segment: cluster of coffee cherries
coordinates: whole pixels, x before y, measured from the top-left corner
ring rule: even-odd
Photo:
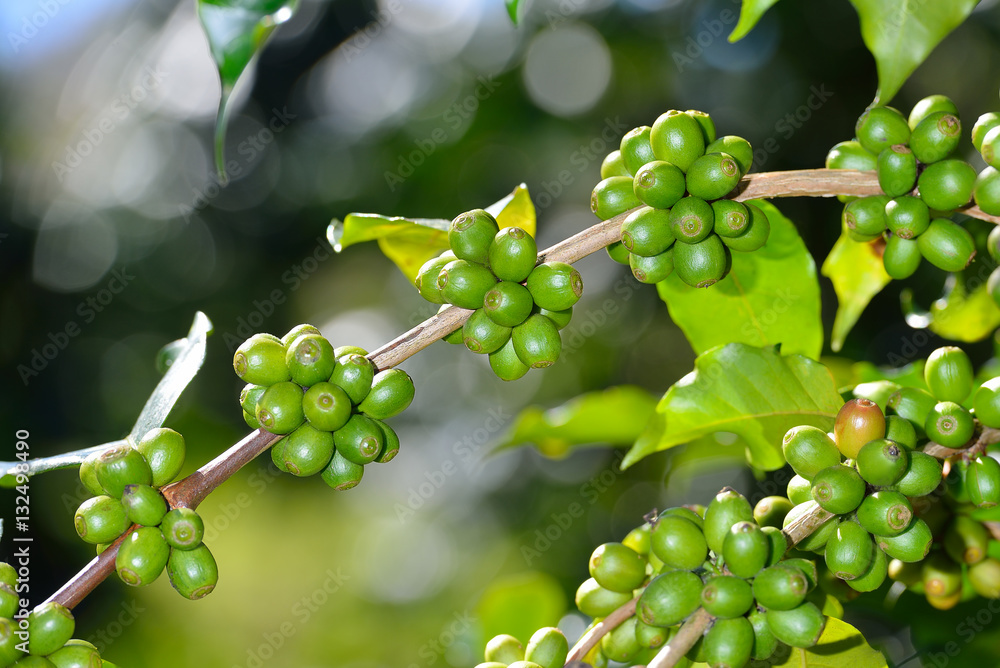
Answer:
[[[708,287],[725,277],[731,268],[731,251],[751,252],[764,246],[770,232],[770,224],[765,213],[752,204],[745,204],[727,198],[752,167],[753,151],[749,141],[737,136],[716,137],[714,121],[704,112],[671,110],[661,115],[652,125],[635,128],[622,138],[619,150],[612,151],[602,163],[600,182],[592,192],[591,208],[600,219],[606,220],[637,207],[624,221],[621,228],[622,240],[608,247],[608,254],[618,262],[629,265],[636,279],[644,283],[658,283],[675,271],[684,282],[694,287]]]
[[[50,602],[39,605],[25,616],[19,616],[18,576],[14,567],[7,563],[0,563],[0,668],[11,666],[29,668],[117,668],[111,663],[102,659],[96,647],[87,641],[72,638],[75,628],[75,620],[71,611],[61,604]]]
[[[995,129],[1000,126],[1000,112],[989,112],[980,116],[972,128],[971,137],[973,145],[987,165],[978,175],[974,184],[973,195],[976,203],[985,213],[993,215],[1000,215],[1000,130]]]
[[[132,526],[137,525],[120,544],[116,556],[116,570],[120,579],[130,586],[144,586],[154,582],[165,569],[173,587],[184,597],[194,600],[210,594],[218,582],[218,568],[211,551],[202,542],[204,525],[197,513],[189,508],[170,508],[160,489],[178,475],[184,463],[186,448],[183,436],[170,428],[158,428],[149,431],[136,445],[129,442],[91,454],[81,465],[79,471],[81,482],[88,491],[96,495],[81,503],[74,517],[76,531],[83,540],[97,546],[98,555]]]
[[[969,265],[976,253],[974,238],[966,229],[948,218],[949,213],[970,203],[977,180],[975,169],[962,159],[952,157],[959,145],[962,127],[956,105],[944,95],[932,95],[918,102],[907,117],[893,107],[873,107],[863,113],[855,124],[856,139],[837,144],[827,153],[826,166],[832,169],[875,170],[884,195],[847,199],[842,218],[848,234],[854,241],[865,242],[885,238],[883,265],[893,279],[905,279],[915,272],[923,259],[948,272],[957,272]]]
[[[444,340],[450,343],[463,343],[471,352],[489,355],[490,367],[499,378],[509,381],[523,377],[529,370],[549,367],[557,361],[562,349],[560,330],[570,323],[574,306],[582,295],[583,282],[579,272],[566,262],[538,262],[536,242],[530,234],[518,226],[500,229],[495,218],[485,210],[476,209],[461,214],[450,223],[448,235],[450,249],[426,262],[417,273],[416,286],[421,296],[433,303],[451,305],[474,311],[462,327],[450,333]]]
[[[526,647],[514,636],[503,634],[496,636],[488,642],[485,651],[485,661],[475,668],[562,668],[566,662],[569,649],[567,639],[560,629],[552,627],[545,627],[535,632],[531,637]]]
[[[297,326],[280,338],[264,333],[255,334],[241,344],[234,356],[234,371],[247,384],[241,392],[240,400],[245,420],[249,426],[285,436],[271,447],[272,461],[279,470],[301,477],[319,474],[330,487],[340,490],[352,489],[361,481],[365,465],[373,462],[386,463],[398,454],[400,442],[396,432],[383,421],[399,414],[412,403],[415,391],[412,380],[404,370],[394,368],[378,372],[364,350],[353,346],[334,348],[315,326],[305,324]]]

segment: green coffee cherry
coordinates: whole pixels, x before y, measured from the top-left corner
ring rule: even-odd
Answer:
[[[839,578],[845,580],[852,580],[866,573],[874,557],[875,545],[868,531],[860,525],[852,521],[844,521],[839,524],[836,531],[827,542],[825,549],[825,558],[827,567]]]
[[[335,490],[344,491],[357,486],[363,477],[364,466],[354,463],[343,457],[339,452],[335,452],[328,465],[322,472],[321,476],[324,482]]]
[[[383,448],[375,462],[379,463],[386,463],[392,460],[398,455],[400,447],[400,440],[396,432],[387,424],[378,419],[372,420],[379,428],[382,432],[383,436]]]
[[[799,569],[781,564],[778,564],[764,569],[756,575],[752,583],[753,594],[758,604],[768,609],[781,610],[790,610],[800,605],[809,591],[809,583],[807,577]]]
[[[894,235],[887,238],[883,258],[883,264],[887,274],[893,279],[902,280],[913,275],[919,267],[922,257],[918,243],[915,239],[907,239]]]
[[[889,536],[875,535],[877,545],[891,558],[910,563],[921,561],[929,552],[933,538],[929,527],[922,519],[914,518],[907,529],[897,536]]]
[[[750,215],[746,206],[740,202],[727,199],[719,199],[711,202],[714,219],[713,231],[720,236],[726,238],[732,238],[740,236],[747,231],[750,221]]]
[[[685,570],[694,570],[700,567],[708,557],[708,546],[704,535],[698,525],[680,516],[661,516],[652,528],[650,536],[652,553],[668,566]]]
[[[241,344],[234,355],[233,361],[234,371],[240,379],[247,383],[269,386],[275,383],[290,380],[290,375],[285,363],[285,346],[278,340],[265,334],[255,334]]]
[[[86,542],[92,544],[109,543],[113,541],[127,529],[129,524],[125,510],[120,501],[114,498],[102,495],[88,499],[81,504],[75,513],[74,524],[78,535]]]
[[[864,499],[857,511],[857,519],[861,526],[870,533],[882,536],[897,536],[908,528],[913,516],[912,506],[904,495],[898,492],[889,490],[881,490],[873,493]]]
[[[1000,598],[1000,561],[991,557],[979,562],[968,569],[968,575],[970,583],[977,594],[986,598],[995,599]]]
[[[11,564],[4,562],[0,562],[0,583],[8,585],[12,588],[16,588],[18,583],[18,578],[16,570]]]
[[[924,427],[928,437],[941,445],[951,448],[959,448],[965,446],[973,436],[975,428],[974,420],[971,414],[963,407],[957,403],[949,401],[941,401],[934,406],[927,417]]]
[[[882,150],[878,157],[877,173],[879,184],[884,193],[891,197],[898,197],[911,191],[916,183],[917,177],[917,158],[906,145],[893,145]]]
[[[884,149],[897,144],[908,144],[911,132],[907,121],[898,110],[888,107],[874,107],[864,112],[858,119],[855,130],[856,137],[865,149],[877,155]]]
[[[834,440],[824,431],[815,427],[803,425],[792,428],[784,435],[782,443],[782,451],[785,459],[792,467],[798,475],[810,480],[821,470],[840,464],[840,453]]]
[[[871,236],[880,235],[887,227],[887,222],[885,216],[885,207],[890,198],[886,195],[857,198],[850,202],[844,207],[842,215],[842,222],[849,230],[862,235]]]
[[[425,262],[419,269],[415,280],[415,284],[420,295],[426,300],[433,303],[441,304],[445,303],[445,299],[440,289],[437,284],[438,277],[443,267],[455,258],[447,256],[437,256]]]
[[[133,484],[141,484],[150,485],[152,481],[152,472],[147,462],[140,452],[128,445],[121,445],[109,448],[101,452],[96,461],[95,468],[97,479],[101,486],[111,497],[120,498],[126,485]]]
[[[826,618],[817,606],[810,602],[805,602],[797,607],[790,610],[784,610],[768,609],[766,613],[767,622],[777,639],[793,647],[802,648],[808,648],[814,646],[818,641],[825,627]]]
[[[723,278],[729,273],[731,257],[727,248],[716,234],[710,234],[707,238],[695,243],[684,243],[676,244],[673,249],[674,268],[680,278],[690,286],[702,288],[709,287]]]
[[[959,114],[957,107],[953,101],[945,95],[935,94],[926,97],[917,102],[912,109],[908,118],[908,124],[911,130],[915,129],[921,122],[931,115],[939,113],[944,113],[951,114],[957,117]]]
[[[570,324],[573,313],[573,307],[562,310],[555,310],[540,308],[536,306],[534,311],[550,319],[556,325],[557,329],[562,330]]]
[[[920,198],[909,196],[899,196],[887,203],[885,208],[887,226],[894,235],[906,239],[913,239],[926,230],[930,223],[930,214],[926,204]]]
[[[977,174],[971,165],[961,160],[955,159],[947,159],[928,165],[918,177],[918,186],[921,198],[932,209],[943,211],[950,211],[966,204],[970,200]]]
[[[926,259],[937,267],[946,271],[955,272],[965,268],[972,260],[976,253],[975,243],[970,233],[959,225],[949,220],[940,218],[932,220],[928,229],[918,237],[918,242],[921,252]]]
[[[937,459],[922,452],[912,451],[909,455],[909,464],[903,476],[894,486],[895,490],[906,496],[913,497],[925,496],[933,491],[942,481],[942,465]]]
[[[649,138],[654,156],[658,159],[672,163],[685,172],[705,151],[705,137],[698,121],[682,112],[671,110],[659,116],[652,126]]]
[[[865,398],[857,398],[846,402],[839,411],[835,421],[833,433],[837,448],[844,457],[851,459],[857,458],[860,450],[863,446],[873,440],[883,438],[885,434],[885,417],[878,405],[874,402]]]
[[[769,496],[761,499],[754,507],[753,513],[755,522],[762,527],[772,526],[780,529],[785,516],[790,512],[794,505],[788,498],[780,496]]]
[[[811,559],[801,558],[790,558],[780,561],[781,564],[787,567],[796,569],[803,573],[808,583],[808,587],[811,592],[819,583],[819,571],[815,561]]]
[[[911,138],[910,147],[917,159],[924,164],[930,164],[948,158],[958,147],[961,136],[962,125],[956,114],[948,112],[940,111],[929,115],[925,118],[914,128]]]
[[[987,167],[978,174],[974,187],[973,194],[976,205],[985,212],[992,215],[1000,215],[1000,171],[993,167]]]
[[[633,187],[633,178],[625,176],[614,176],[601,180],[594,189],[591,198],[591,211],[602,220],[607,220],[643,204],[635,194]]]
[[[525,650],[523,645],[515,637],[505,634],[501,634],[493,638],[487,643],[485,651],[485,660],[492,661],[508,664],[524,660],[525,656]]]
[[[977,418],[984,426],[994,428],[1000,427],[1000,377],[988,380],[977,389],[973,399],[973,407]]]
[[[627,265],[628,263],[630,253],[620,240],[607,246],[606,251],[610,258],[617,263]]]
[[[702,579],[697,575],[684,569],[659,575],[648,584],[639,599],[637,606],[637,617],[646,624],[662,627],[672,626],[680,622],[699,608],[701,601]]]
[[[501,379],[507,381],[517,380],[525,375],[530,368],[521,361],[516,352],[514,346],[512,337],[498,350],[489,354],[490,365],[495,374]]]
[[[579,586],[575,596],[575,603],[580,612],[594,618],[603,618],[632,599],[632,593],[614,592],[603,588],[591,577]]]
[[[258,400],[256,418],[263,428],[274,434],[289,434],[302,424],[305,419],[303,409],[303,388],[295,383],[289,381],[276,383],[268,388]]]
[[[525,649],[525,660],[537,664],[543,668],[560,668],[565,664],[569,649],[568,642],[564,634],[558,628],[546,627],[538,630],[531,637]]]
[[[116,558],[116,570],[121,580],[130,586],[145,586],[157,579],[166,566],[170,552],[170,547],[165,540],[159,528],[152,526],[143,526],[130,533],[120,546]]]
[[[773,655],[777,649],[779,642],[771,630],[766,618],[766,614],[755,607],[751,611],[747,618],[753,628],[754,634],[754,638],[752,654],[752,658],[759,661],[767,659]]]
[[[298,337],[306,334],[321,335],[321,331],[313,325],[307,324],[299,324],[288,331],[279,341],[286,347],[296,340]]]
[[[482,307],[485,295],[497,282],[496,278],[490,270],[482,265],[459,259],[452,261],[445,265],[438,277],[438,285],[445,300],[449,303],[462,308],[475,309]]]
[[[84,641],[76,643],[72,640],[61,648],[47,657],[51,664],[58,668],[102,668],[102,661],[99,653],[95,647]]]
[[[866,149],[856,140],[839,142],[828,151],[824,166],[828,169],[871,171],[877,170],[877,156]]]
[[[330,378],[330,382],[340,387],[348,396],[354,405],[360,405],[371,390],[375,374],[375,366],[368,358],[358,354],[351,354],[338,358],[336,367]]]
[[[0,583],[0,618],[13,618],[19,609],[19,597],[15,591],[16,585],[12,586],[5,583]]]
[[[934,552],[922,563],[922,584],[927,595],[934,597],[946,597],[961,591],[962,584],[962,575],[961,566],[944,553],[940,552]]]
[[[733,525],[724,540],[722,554],[728,568],[735,576],[743,578],[750,578],[757,574],[767,563],[770,557],[771,546],[770,539],[762,532],[760,527],[753,521],[742,521]]]
[[[739,522],[751,522],[753,518],[753,510],[745,497],[730,488],[725,488],[715,496],[707,508],[705,513],[703,531],[708,547],[718,555],[723,553],[724,543],[732,527]]]
[[[984,161],[990,166],[996,168],[1000,168],[1000,132],[995,127],[986,133],[983,137],[980,148],[980,153]]]
[[[698,158],[687,170],[686,179],[687,190],[691,196],[697,197],[707,200],[713,200],[723,197],[733,190],[739,182],[742,175],[741,169],[735,158],[727,153],[709,153]]]
[[[866,485],[861,476],[852,468],[838,464],[819,471],[814,477],[811,492],[812,498],[824,509],[837,515],[847,514],[856,510],[865,497]]]
[[[499,231],[499,227],[494,217],[483,209],[475,209],[461,214],[454,219],[449,226],[448,237],[450,248],[457,258],[467,261],[486,265],[489,260],[488,253],[495,236]]]
[[[248,427],[255,430],[261,429],[261,426],[255,415],[247,412],[248,411],[244,410],[242,412],[244,420]]]
[[[602,179],[614,176],[632,176],[624,162],[623,156],[620,150],[617,149],[609,153],[602,162],[600,173]]]
[[[971,565],[979,562],[986,558],[990,537],[989,533],[983,524],[965,515],[956,515],[948,527],[944,535],[943,544],[945,551],[955,562]]]
[[[101,495],[106,493],[97,478],[96,470],[97,460],[101,453],[95,452],[87,456],[80,466],[79,471],[79,475],[81,482],[87,490],[93,495]]]
[[[711,234],[714,227],[714,212],[712,208],[704,199],[690,196],[680,199],[669,212],[668,223],[672,235],[677,241],[689,244],[693,244],[706,238]]]
[[[486,295],[484,299],[484,312],[495,323],[500,326],[509,328],[522,323],[531,313],[534,306],[534,302],[530,293],[522,284],[509,281],[502,281],[494,286]]]
[[[660,254],[650,257],[646,257],[635,254],[630,254],[629,263],[633,276],[640,282],[646,284],[655,284],[667,278],[674,271],[674,248],[670,248]]]
[[[379,372],[373,379],[370,391],[363,401],[358,405],[358,410],[372,418],[383,420],[393,417],[403,412],[411,403],[415,394],[414,386],[411,378],[404,370],[394,368]]]
[[[534,268],[527,279],[526,286],[536,304],[543,308],[554,310],[562,310],[572,307],[581,297],[583,290],[583,282],[580,273],[571,265],[561,262],[545,262]]]
[[[295,476],[302,477],[314,475],[320,472],[327,466],[334,452],[334,438],[332,433],[320,430],[307,423],[300,426],[282,441],[284,447],[280,451],[281,455],[279,467]]]
[[[875,546],[873,557],[867,571],[852,580],[845,581],[852,590],[860,592],[869,592],[878,589],[886,579],[889,560],[886,554],[880,549]]]
[[[811,491],[811,481],[796,473],[789,482],[786,488],[786,495],[792,503],[796,506],[812,500]]]
[[[127,485],[124,490],[121,501],[130,522],[144,526],[154,527],[159,525],[168,508],[165,498],[157,489],[147,485]]]
[[[621,542],[638,554],[648,557],[651,551],[651,532],[652,528],[649,523],[644,523],[629,532]]]
[[[28,614],[27,621],[28,637],[27,641],[29,654],[42,656],[51,654],[63,646],[72,636],[75,629],[75,622],[72,613],[63,605],[53,602],[47,602],[36,607]]]
[[[16,635],[17,628],[17,623],[11,618],[0,618],[0,665],[8,666],[24,656],[24,652],[18,649],[17,646],[24,641]]]
[[[769,556],[765,566],[771,566],[781,562],[789,547],[787,540],[785,535],[779,527],[767,526],[761,528],[762,533],[769,539]]]
[[[738,577],[724,575],[711,578],[706,582],[701,594],[701,605],[713,616],[724,619],[740,617],[749,611],[754,602],[754,595],[750,584],[745,580]]]
[[[348,420],[352,411],[352,403],[350,398],[342,388],[330,382],[322,382],[312,385],[305,393],[302,400],[303,413],[308,423],[317,429],[331,432],[341,428]]]
[[[620,543],[607,543],[600,546],[592,553],[589,563],[590,574],[603,588],[618,592],[630,592],[640,586],[646,577],[646,560],[634,551]]]
[[[636,618],[635,636],[641,647],[652,649],[657,649],[663,646],[669,639],[671,634],[670,630],[664,628],[652,626],[645,623]]]
[[[713,666],[745,666],[749,661],[753,652],[754,640],[754,631],[750,622],[742,616],[730,619],[720,619],[710,628],[704,638],[704,649],[709,664]]]
[[[862,447],[857,453],[856,464],[859,472],[864,480],[873,485],[880,486],[887,486],[895,484],[904,474],[909,463],[908,451],[894,442],[886,439],[875,439]]]
[[[927,391],[917,388],[904,387],[899,389],[888,398],[887,407],[903,418],[909,421],[914,427],[919,438],[924,435],[923,426],[930,412],[938,401]]]
[[[706,509],[700,506],[680,506],[666,509],[660,513],[659,517],[681,517],[693,523],[700,529],[704,529],[704,521],[703,516]]]
[[[508,668],[542,668],[538,664],[528,661],[519,661],[509,664]]]
[[[670,209],[685,193],[685,175],[680,169],[671,163],[659,160],[652,160],[639,169],[634,178],[633,186],[636,197],[646,205],[660,209]]]
[[[673,244],[675,239],[670,227],[670,211],[644,206],[631,214],[626,218],[621,227],[622,243],[625,248],[633,254],[645,257],[651,257],[664,252]]]
[[[972,128],[971,137],[974,148],[977,152],[981,151],[983,140],[988,132],[1000,124],[1000,112],[989,112],[980,116]]]
[[[516,355],[525,365],[531,368],[545,368],[555,363],[561,351],[561,339],[558,328],[550,319],[539,314],[531,315],[523,324],[513,328],[511,337]]]
[[[1000,463],[984,453],[969,463],[965,478],[965,486],[969,496],[969,501],[980,508],[990,508],[1000,503]]]
[[[631,130],[623,136],[619,146],[623,164],[629,175],[637,174],[642,166],[656,159],[650,142],[651,128],[647,126],[641,126]]]
[[[713,120],[708,113],[698,110],[686,110],[684,113],[697,121],[701,127],[706,145],[709,145],[716,140],[716,128]]]
[[[203,598],[212,592],[217,584],[219,575],[216,560],[206,545],[202,544],[191,550],[172,549],[167,564],[167,571],[170,582],[176,591],[189,600],[197,600]]]
[[[159,529],[168,545],[176,550],[191,550],[201,545],[204,535],[204,523],[201,517],[195,510],[184,507],[169,510],[164,517]]]
[[[924,369],[924,378],[931,392],[938,401],[947,401],[961,404],[968,398],[972,391],[974,374],[971,361],[964,351],[957,347],[949,346],[936,349],[927,359]]]
[[[240,397],[240,404],[244,411],[252,414],[256,412],[256,404],[259,398],[268,387],[248,384],[241,390]]]
[[[307,387],[319,382],[328,380],[334,370],[336,362],[333,346],[324,336],[312,334],[307,334],[298,337],[287,348],[285,362],[293,381],[302,386]]]
[[[705,154],[724,153],[729,155],[736,160],[740,170],[741,177],[747,174],[752,167],[753,159],[753,149],[749,142],[740,136],[726,135],[710,143],[705,150]]]
[[[382,432],[372,419],[360,414],[354,414],[342,428],[333,434],[337,452],[350,461],[360,465],[365,465],[375,460],[379,455],[384,445],[384,437]]]
[[[601,640],[601,651],[610,660],[622,663],[629,663],[641,648],[636,635],[635,628],[637,621],[635,617],[630,617],[608,633]]]
[[[798,549],[806,551],[821,551],[830,537],[836,531],[837,522],[835,517],[831,517],[798,543]],[[814,500],[809,500],[794,507],[788,514],[783,522],[783,528],[786,528],[800,517],[808,513],[814,512],[818,508],[818,504]]]
[[[764,246],[770,234],[770,223],[766,214],[758,207],[752,204],[746,204],[750,217],[748,226],[745,232],[735,237],[721,236],[722,240],[730,250],[742,252],[752,252]]]

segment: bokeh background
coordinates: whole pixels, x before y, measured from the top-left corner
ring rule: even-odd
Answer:
[[[538,210],[541,248],[595,223],[588,201],[602,159],[626,132],[671,108],[708,110],[722,133],[746,136],[759,150],[756,171],[821,166],[829,145],[846,138],[877,87],[873,60],[860,39],[856,13],[845,0],[779,3],[743,43],[728,44],[740,4],[732,0],[535,0],[518,28],[509,23],[501,0],[304,0],[238,88],[226,146],[234,181],[222,188],[212,170],[211,145],[220,85],[190,0],[5,0],[0,6],[0,216],[0,452],[12,456],[16,429],[29,430],[32,455],[42,456],[112,440],[126,434],[159,376],[153,361],[161,346],[184,335],[199,309],[215,322],[206,363],[166,423],[188,437],[190,472],[245,435],[230,358],[246,321],[279,335],[300,322],[314,322],[337,345],[379,346],[434,312],[372,243],[329,254],[325,226],[353,210],[442,219],[493,202],[525,182]],[[140,591],[109,579],[78,608],[78,632],[121,666],[441,667],[474,665],[488,635],[559,622],[573,636],[586,622],[568,611],[594,545],[622,537],[651,508],[707,500],[725,483],[757,496],[778,488],[752,478],[724,438],[709,452],[660,454],[623,473],[614,468],[620,452],[588,447],[556,462],[527,449],[486,456],[525,405],[555,406],[580,393],[628,383],[660,393],[692,368],[693,353],[652,291],[600,254],[579,263],[588,291],[577,310],[569,351],[556,367],[508,386],[493,377],[483,359],[439,343],[403,364],[418,386],[415,404],[395,422],[404,444],[393,464],[371,469],[358,489],[336,494],[319,481],[279,476],[265,459],[247,467],[200,506],[223,578],[209,599],[184,602],[163,579]],[[904,597],[890,616],[877,598],[863,598],[847,615],[900,666],[937,665],[947,640],[961,647],[947,665],[998,665],[1000,626],[981,601],[939,614],[917,597]],[[988,0],[917,71],[894,102],[903,109],[930,92],[951,95],[967,120],[998,107],[1000,11]],[[93,555],[73,534],[72,515],[81,498],[73,472],[45,474],[32,484],[32,599],[39,603]],[[895,354],[920,358],[941,342],[904,324],[895,284],[874,300],[841,355],[883,364]],[[820,263],[840,232],[836,200],[780,202]],[[926,306],[939,293],[944,276],[931,269],[909,281]],[[22,372],[48,343],[60,349],[36,374]],[[824,278],[824,321],[830,326],[837,302]],[[13,495],[0,492],[0,517],[12,519]],[[979,362],[993,354],[987,341],[970,348]],[[610,295],[621,305],[611,314],[603,306]],[[565,521],[574,503],[586,512]],[[971,614],[979,627],[958,629]]]

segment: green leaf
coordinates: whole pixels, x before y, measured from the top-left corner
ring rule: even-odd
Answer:
[[[757,346],[781,344],[784,352],[802,354],[815,359],[819,357],[823,342],[820,293],[815,264],[792,222],[769,202],[754,201],[767,215],[771,224],[771,233],[766,245],[755,253],[732,253],[732,270],[726,278],[707,289],[688,286],[675,273],[657,285],[660,296],[666,303],[672,319],[683,331],[695,352],[699,354],[718,345],[736,341]]]
[[[828,617],[824,631],[816,645],[808,649],[784,648],[769,660],[769,665],[775,668],[785,666],[789,668],[853,668],[862,666],[866,668],[887,668],[886,658],[880,652],[872,648],[858,630],[849,624],[833,617]]]
[[[503,633],[511,634],[526,645],[532,634],[540,628],[557,625],[566,608],[566,600],[562,587],[554,577],[542,572],[529,571],[500,579],[491,584],[484,593],[476,607],[476,613],[482,625],[483,645],[490,638]]]
[[[738,23],[728,38],[730,42],[734,42],[738,41],[747,35],[759,21],[769,8],[778,2],[778,0],[743,0]]]
[[[886,286],[891,280],[884,268],[880,254],[873,243],[860,243],[852,240],[843,232],[822,266],[821,273],[832,281],[839,302],[831,336],[831,349],[838,352],[842,347],[847,335],[859,319],[861,314],[872,298]]]
[[[508,13],[511,20],[515,25],[519,23],[525,5],[520,2],[520,0],[505,0]]]
[[[930,309],[928,328],[937,335],[950,340],[968,343],[979,341],[993,333],[1000,324],[1000,310],[990,294],[987,284],[982,282],[970,293],[964,283],[951,277],[944,295],[933,303]]]
[[[591,444],[631,445],[639,436],[654,413],[658,399],[649,392],[636,386],[619,386],[578,396],[560,406],[546,410],[537,406],[528,406],[517,416],[512,427],[503,437],[496,450],[505,449],[532,442],[544,455],[554,457],[567,455],[572,446]]]
[[[339,252],[352,245],[367,241],[378,241],[381,250],[403,273],[411,282],[415,282],[416,276],[421,266],[428,260],[448,249],[448,234],[449,220],[396,217],[388,217],[377,214],[351,213],[342,221],[334,219],[327,228],[327,239],[335,251]],[[516,226],[526,230],[534,237],[536,232],[536,212],[525,184],[521,184],[504,198],[486,208],[496,219],[501,228]]]
[[[173,360],[167,371],[149,397],[130,433],[129,440],[136,443],[149,431],[162,425],[179,397],[200,369],[205,359],[207,338],[212,333],[212,323],[204,313],[197,312],[187,337],[168,344]],[[30,476],[54,470],[78,466],[92,453],[129,442],[126,439],[112,442],[50,457],[33,459],[26,462],[0,462],[0,486],[10,486],[13,476],[18,474]]]
[[[776,470],[785,464],[781,451],[781,440],[787,430],[802,423],[830,429],[836,415],[843,403],[830,372],[822,364],[800,355],[782,356],[776,348],[756,348],[742,343],[733,343],[710,350],[696,358],[694,370],[671,387],[658,404],[654,418],[623,460],[622,469],[649,455],[718,432],[735,432],[746,444],[746,457],[751,465],[764,470]]]
[[[197,13],[207,38],[212,56],[217,66],[222,88],[216,129],[215,146],[216,165],[221,181],[226,182],[224,151],[224,145],[229,101],[237,82],[278,26],[292,17],[298,6],[298,0],[197,0]]]
[[[943,2],[929,2],[925,0],[850,0],[859,15],[864,42],[875,58],[878,72],[879,86],[873,105],[883,105],[891,101],[912,72],[923,62],[940,41],[964,21],[976,6],[979,0],[950,0]]]

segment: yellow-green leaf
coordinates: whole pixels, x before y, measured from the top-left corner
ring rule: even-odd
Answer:
[[[839,302],[831,336],[831,347],[835,352],[840,350],[846,337],[858,320],[871,299],[891,281],[883,266],[881,254],[876,248],[875,244],[880,242],[860,243],[852,240],[843,232],[822,266],[821,273],[832,281]]]
[[[1000,324],[1000,310],[990,294],[987,284],[983,282],[970,293],[962,281],[955,280],[945,294],[931,305],[929,327],[932,332],[946,339],[968,343],[979,341],[990,335]]]
[[[774,668],[887,668],[886,658],[880,652],[872,648],[858,630],[849,624],[833,617],[828,617],[824,631],[816,645],[808,649],[801,649],[784,647],[767,661]]]
[[[367,213],[350,213],[342,220],[334,219],[327,228],[327,239],[335,251],[339,252],[352,245],[367,241],[377,241],[381,250],[403,273],[413,283],[420,268],[427,260],[435,257],[448,248],[448,232],[449,220],[393,217]],[[486,208],[496,219],[501,228],[517,226],[536,236],[536,212],[525,184],[520,184],[508,195]]]
[[[756,25],[769,8],[778,2],[778,0],[743,0],[738,23],[728,38],[730,42],[734,42],[738,41],[747,35]]]

